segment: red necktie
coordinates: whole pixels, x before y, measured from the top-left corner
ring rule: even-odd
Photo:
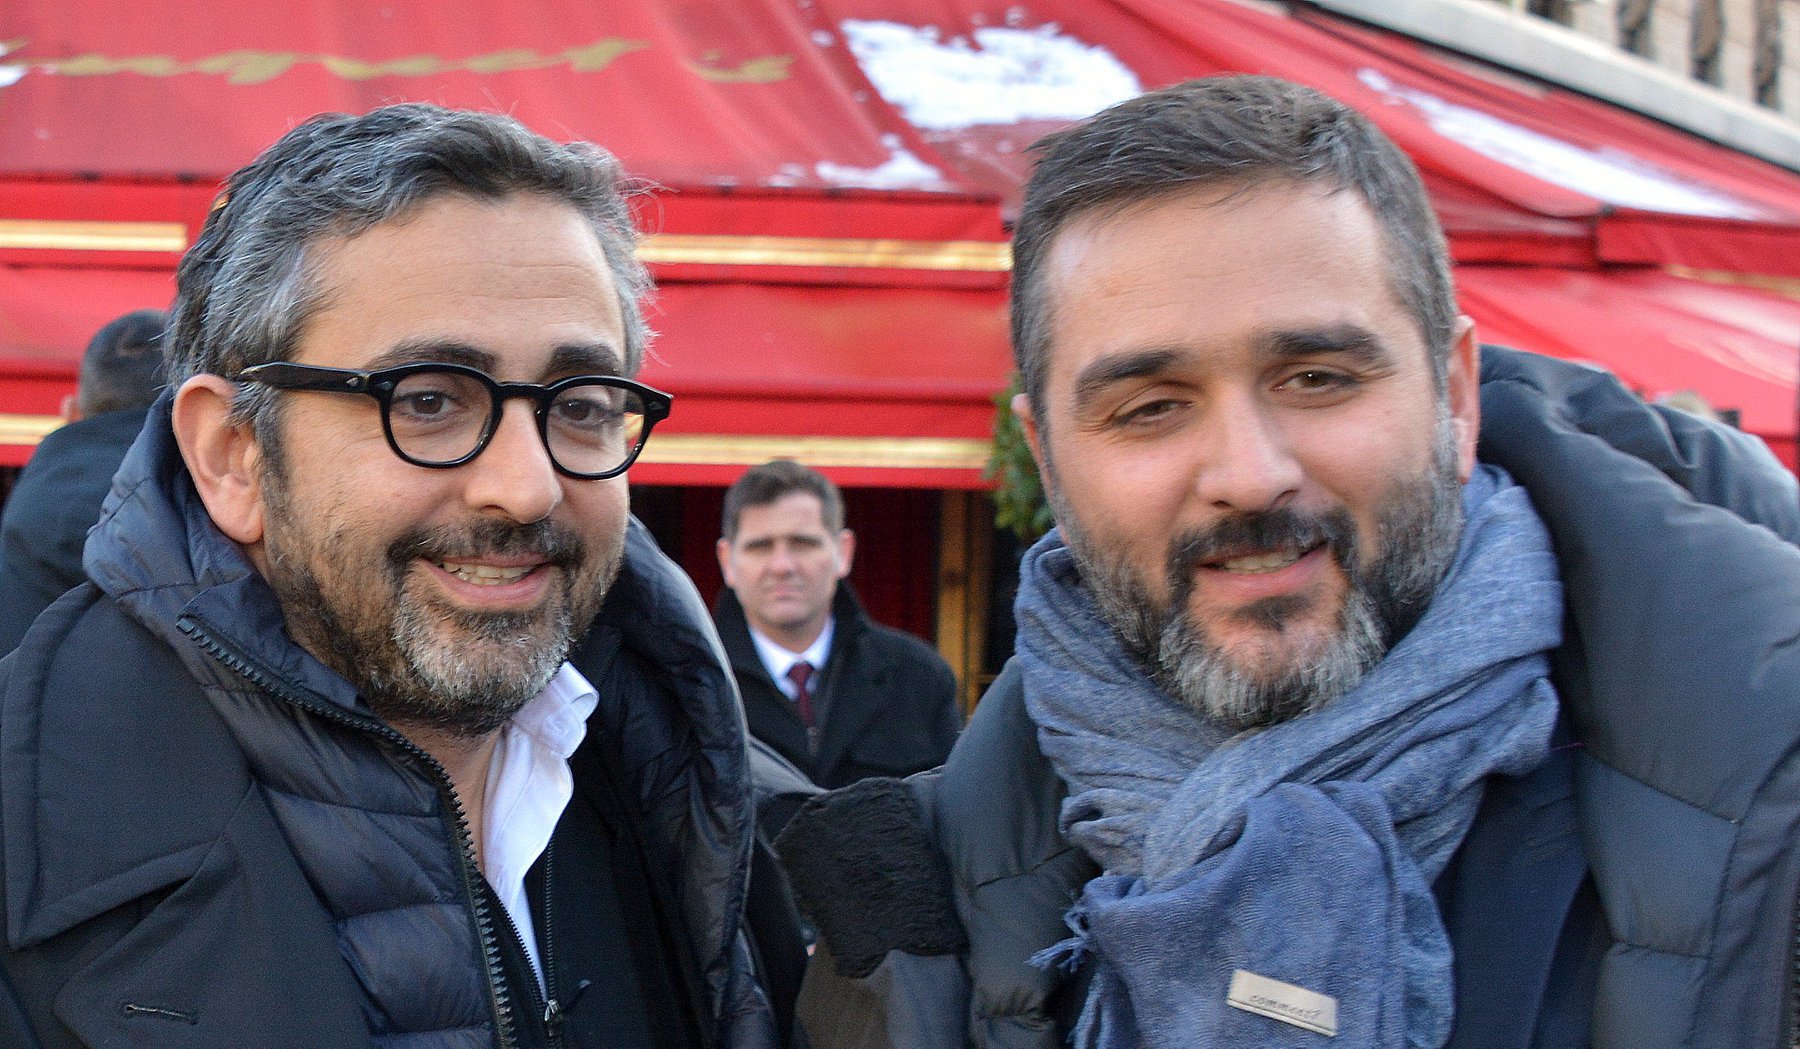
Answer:
[[[809,683],[815,669],[807,661],[800,661],[791,665],[786,674],[787,679],[795,686],[795,696],[798,712],[805,726],[811,731],[815,726],[815,720]]]

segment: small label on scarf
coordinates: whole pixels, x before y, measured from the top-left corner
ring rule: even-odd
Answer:
[[[1329,1037],[1337,1035],[1337,999],[1241,969],[1234,971],[1228,991],[1228,1004],[1233,1007],[1277,1020]]]

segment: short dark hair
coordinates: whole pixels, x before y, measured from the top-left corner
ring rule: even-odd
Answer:
[[[233,378],[246,367],[291,358],[307,319],[322,303],[308,249],[319,238],[353,236],[449,193],[495,201],[513,194],[538,193],[569,204],[594,230],[612,275],[625,328],[625,375],[636,374],[649,336],[639,301],[651,289],[647,271],[637,256],[624,175],[612,155],[592,143],[557,144],[505,115],[452,110],[421,102],[379,108],[365,115],[321,114],[298,125],[231,178],[177,272],[177,295],[170,322],[168,366],[172,384],[207,371]],[[267,455],[278,459],[273,395],[266,387],[249,383],[236,404],[236,417],[251,421]]]
[[[816,496],[821,502],[823,523],[828,532],[835,534],[844,528],[844,509],[841,493],[835,484],[821,473],[791,459],[776,459],[751,468],[737,478],[725,493],[721,532],[727,543],[735,540],[743,511],[747,508],[770,505],[790,494],[798,492]]]
[[[1053,311],[1041,269],[1057,235],[1075,218],[1101,208],[1114,208],[1198,186],[1246,186],[1282,180],[1356,190],[1368,204],[1386,238],[1394,294],[1411,314],[1426,345],[1440,392],[1445,388],[1456,310],[1447,245],[1415,166],[1393,141],[1355,110],[1308,87],[1267,76],[1235,75],[1192,80],[1114,105],[1084,123],[1045,137],[1032,147],[1039,155],[1014,229],[1011,321],[1015,361],[1036,413],[1041,407]]]
[[[79,372],[76,402],[80,415],[89,417],[112,411],[145,407],[154,401],[163,384],[163,339],[168,316],[161,310],[143,309],[128,313],[106,324],[91,339],[84,353]]]

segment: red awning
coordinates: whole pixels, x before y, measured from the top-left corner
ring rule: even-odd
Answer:
[[[746,467],[778,455],[795,455],[828,468],[845,484],[937,488],[978,487],[986,458],[997,382],[1009,369],[1002,289],[866,288],[667,282],[648,314],[657,335],[641,377],[677,394],[676,412],[657,432],[632,477],[646,483],[727,484]],[[92,270],[0,266],[0,465],[20,465],[42,433],[54,425],[62,396],[71,391],[81,345],[105,321],[137,307],[166,307],[174,289],[170,273],[157,270]],[[7,433],[8,418],[34,420]]]
[[[1025,144],[1068,121],[1038,117],[965,123],[943,119],[929,105],[970,73],[934,74],[933,55],[947,64],[956,53],[1019,46],[1001,33],[1052,34],[1117,58],[1146,90],[1204,75],[1233,72],[1273,74],[1312,85],[1369,115],[1413,156],[1436,199],[1459,258],[1470,260],[1650,264],[1800,276],[1800,175],[1602,102],[1476,63],[1399,35],[1368,28],[1303,5],[1244,4],[1227,0],[1030,0],[839,0],[831,6],[841,17],[918,29],[916,68],[874,79],[903,111],[938,120],[924,135],[965,180],[1011,199],[1026,167]],[[897,50],[907,44],[884,38],[873,49]]]
[[[72,384],[79,346],[107,318],[169,299],[171,268],[201,220],[219,180],[304,116],[410,98],[510,112],[552,137],[599,140],[657,189],[641,201],[650,262],[665,288],[653,320],[664,334],[645,376],[677,393],[678,409],[637,472],[645,480],[719,483],[771,453],[823,461],[845,483],[976,486],[991,404],[1009,368],[1004,329],[1005,229],[1032,139],[1136,91],[1224,70],[1268,72],[1308,82],[1366,111],[1416,158],[1451,238],[1467,305],[1492,339],[1604,363],[1647,392],[1692,386],[1792,457],[1794,373],[1776,362],[1794,341],[1794,302],[1769,294],[1675,278],[1665,268],[1800,277],[1800,176],[1618,109],[1307,8],[1213,0],[756,0],[699,10],[660,2],[599,7],[533,0],[504,5],[307,0],[241,17],[204,0],[16,0],[0,10],[0,463],[21,461]]]
[[[1800,301],[1750,288],[1712,284],[1652,270],[1606,274],[1549,268],[1463,265],[1457,268],[1459,301],[1475,320],[1479,339],[1604,367],[1649,400],[1684,391],[1699,393],[1713,408],[1736,410],[1741,428],[1764,439],[1791,469],[1796,465],[1796,388],[1800,386]]]

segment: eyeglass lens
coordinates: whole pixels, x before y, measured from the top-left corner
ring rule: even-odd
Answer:
[[[428,372],[409,375],[397,382],[388,403],[388,423],[394,442],[405,455],[427,464],[452,463],[469,455],[481,443],[494,412],[492,391],[476,378],[451,372]],[[580,474],[606,473],[622,465],[642,441],[645,427],[645,407],[640,396],[632,391],[595,383],[577,384],[559,391],[546,414],[543,432],[549,454],[563,469]]]

